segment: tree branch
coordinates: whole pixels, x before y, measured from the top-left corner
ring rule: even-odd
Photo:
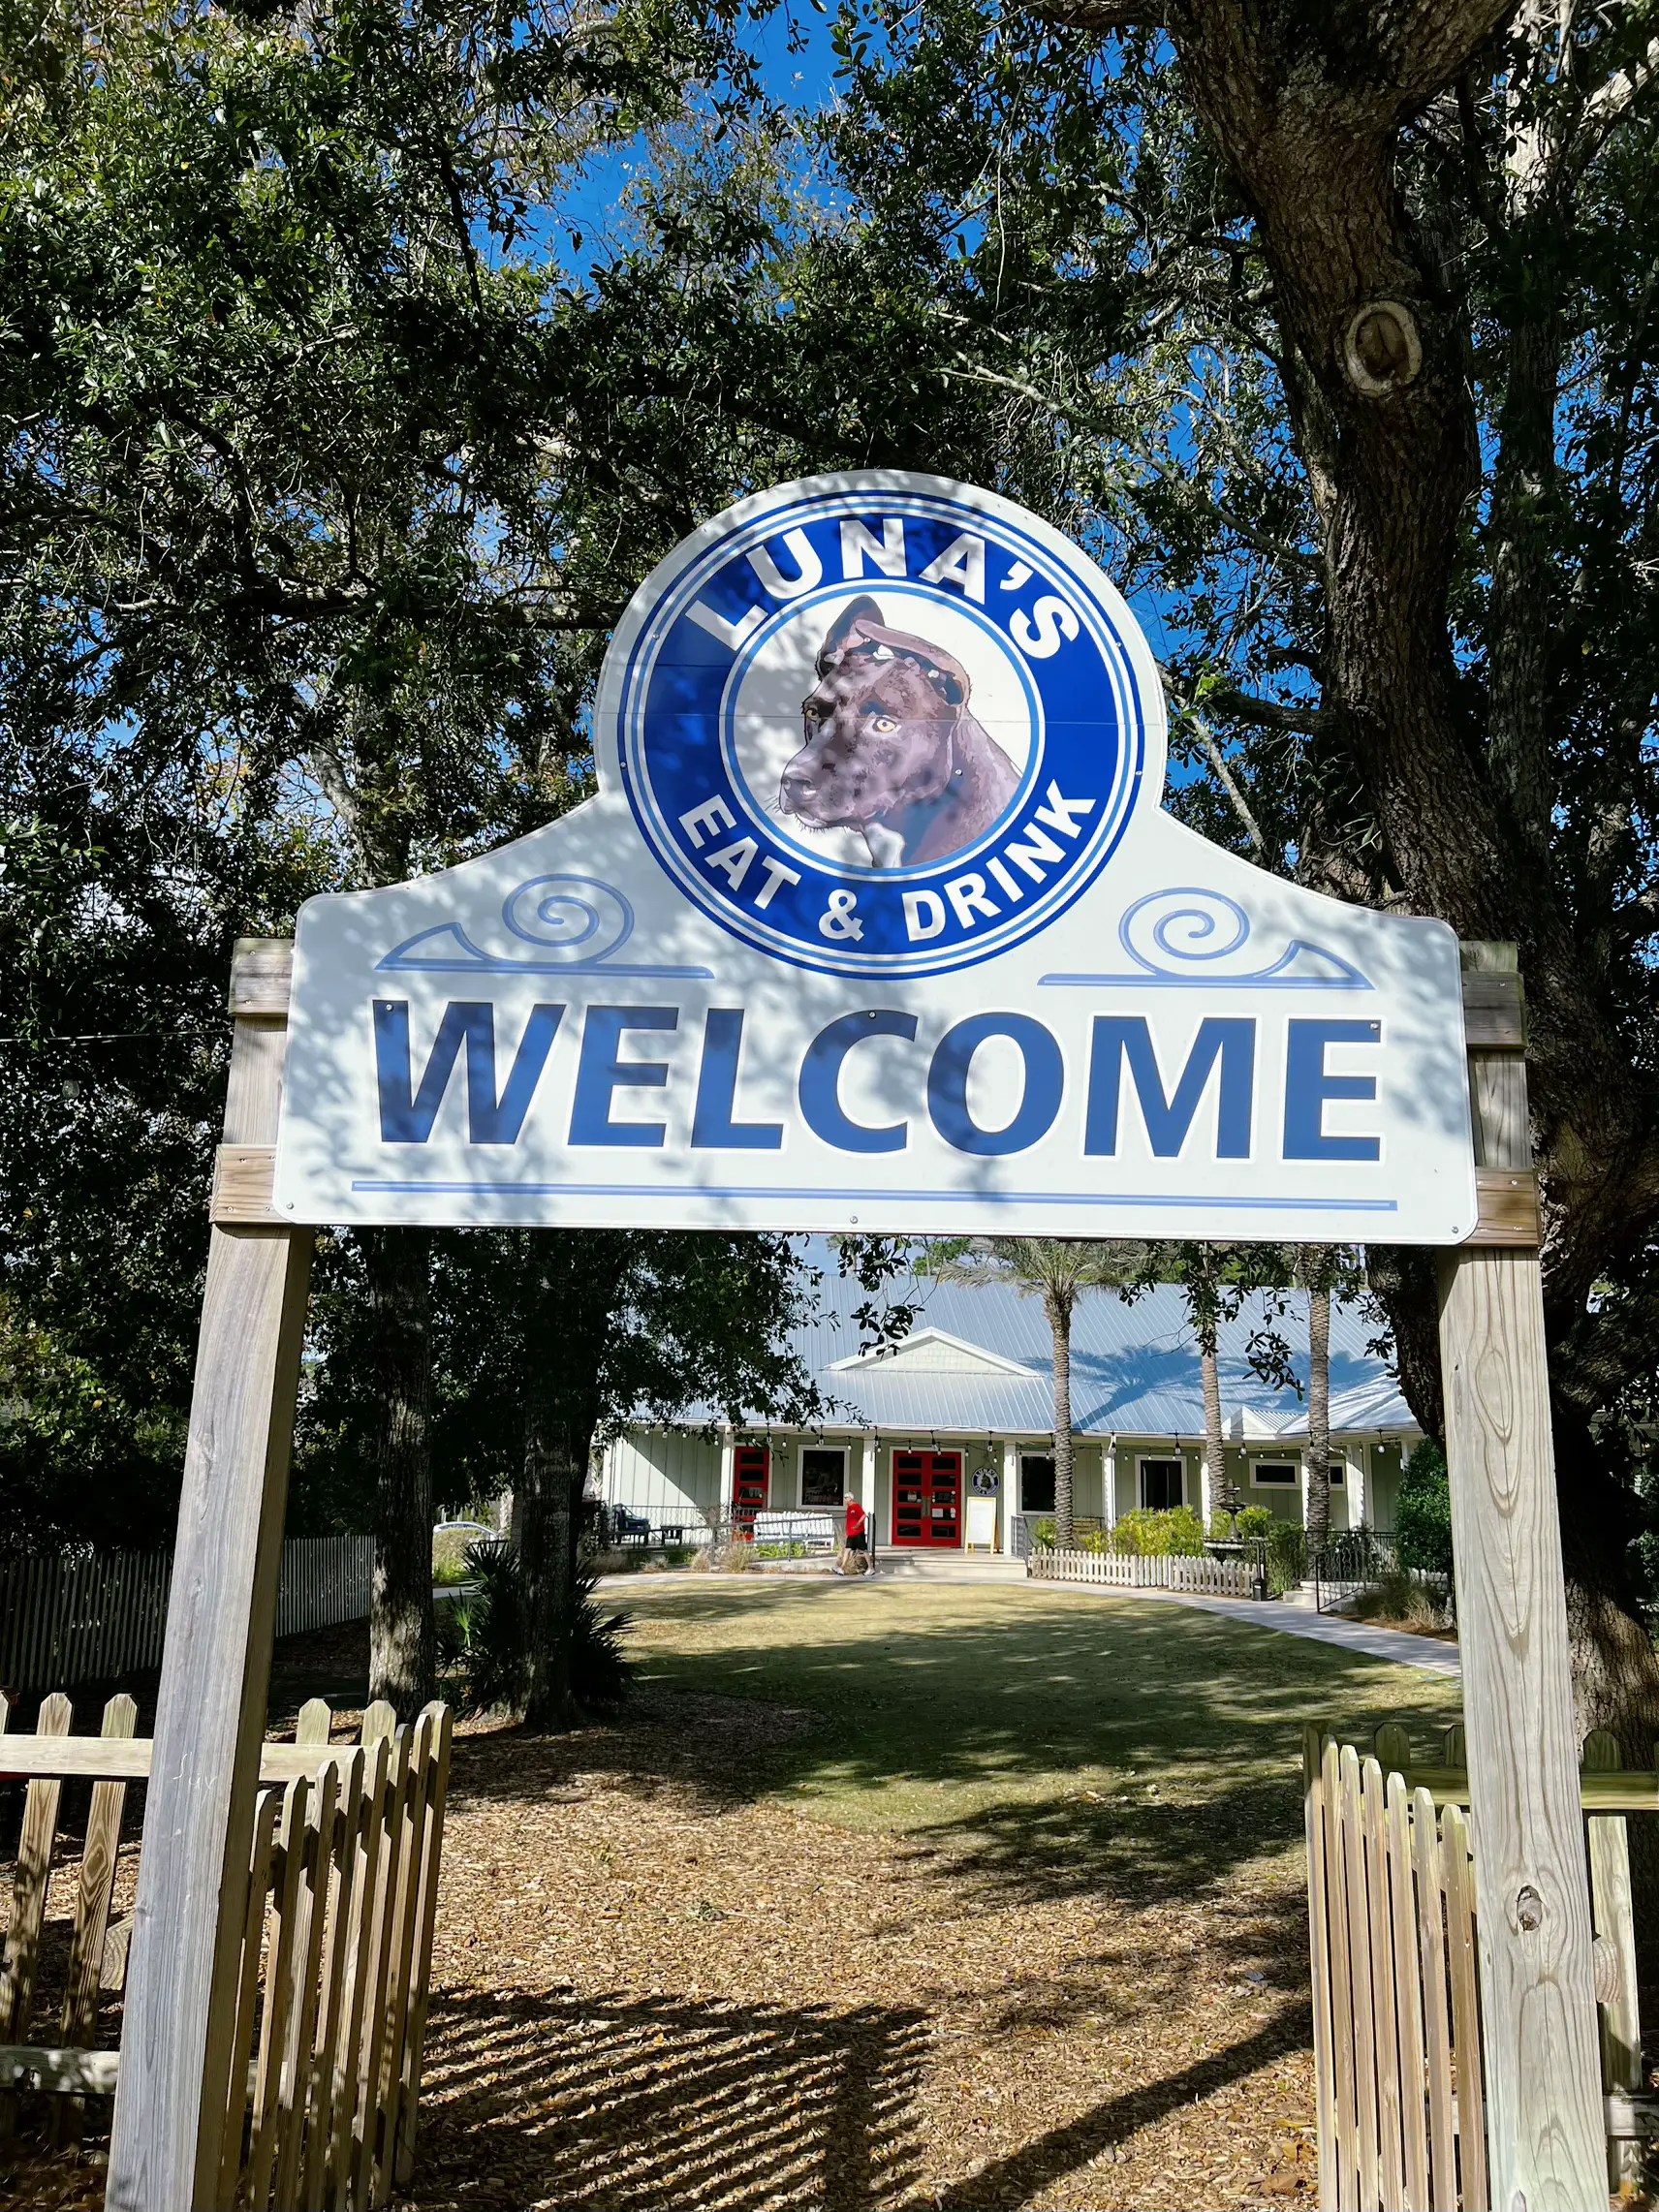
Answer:
[[[1167,10],[1155,0],[1020,0],[1020,12],[1051,25],[1102,33],[1140,28],[1162,28],[1167,20]]]
[[[1642,59],[1609,78],[1586,99],[1581,129],[1584,141],[1573,151],[1580,165],[1593,157],[1618,121],[1625,115],[1659,74],[1659,38],[1650,41]]]

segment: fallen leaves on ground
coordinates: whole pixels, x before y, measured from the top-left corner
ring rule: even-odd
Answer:
[[[1134,1910],[1107,1899],[1019,1902],[943,1849],[840,1828],[733,1790],[732,1779],[808,1725],[804,1715],[730,1698],[647,1693],[617,1726],[547,1740],[505,1729],[456,1738],[415,2189],[398,2202],[421,2212],[462,2206],[646,2212],[663,2206],[880,2208],[1282,2206],[1315,2198],[1300,1872],[1290,1857],[1242,1862],[1219,1893]]]

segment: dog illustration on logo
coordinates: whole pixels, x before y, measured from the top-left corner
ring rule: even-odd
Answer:
[[[886,627],[879,605],[867,596],[855,599],[836,616],[815,659],[820,681],[803,703],[805,743],[782,769],[777,805],[807,828],[853,827],[861,833],[877,868],[941,859],[979,839],[1007,808],[1020,781],[1013,762],[967,711],[971,686],[967,670],[953,655],[922,638]]]

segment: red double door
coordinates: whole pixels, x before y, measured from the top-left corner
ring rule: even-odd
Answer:
[[[769,1449],[763,1446],[736,1447],[734,1455],[734,1491],[732,1503],[732,1520],[752,1534],[756,1514],[767,1507],[769,1469]]]
[[[962,1457],[959,1451],[895,1450],[892,1457],[892,1542],[897,1546],[935,1548],[960,1548],[961,1542]]]

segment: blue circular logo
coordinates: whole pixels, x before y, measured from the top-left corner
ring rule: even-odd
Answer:
[[[1045,524],[993,495],[925,477],[870,472],[796,483],[741,504],[684,542],[637,595],[608,658],[595,730],[602,769],[617,768],[643,838],[679,886],[728,931],[769,953],[817,969],[862,976],[937,974],[1000,953],[1044,928],[1079,895],[1118,847],[1137,805],[1159,803],[1165,726],[1157,671],[1134,619],[1099,569]]]

